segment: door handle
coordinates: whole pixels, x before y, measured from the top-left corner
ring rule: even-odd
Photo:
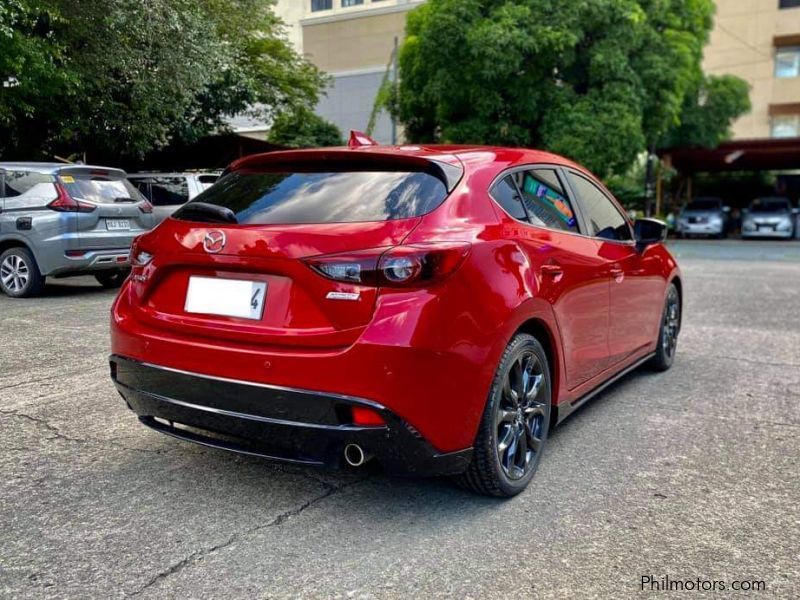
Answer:
[[[617,265],[611,266],[610,273],[611,277],[618,283],[622,282],[624,278],[624,270]]]

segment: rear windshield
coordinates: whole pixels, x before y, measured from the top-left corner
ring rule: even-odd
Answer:
[[[775,212],[786,212],[790,210],[790,205],[788,199],[778,198],[765,198],[765,199],[754,200],[749,209],[753,212],[760,213]]]
[[[381,221],[401,219],[423,215],[438,207],[448,195],[445,184],[435,175],[424,172],[394,171],[363,171],[308,172],[258,172],[236,171],[226,175],[185,206],[190,207],[195,202],[217,205],[232,210],[240,224],[300,224]],[[179,210],[174,216],[179,219],[188,211]]]
[[[129,181],[108,175],[73,173],[62,173],[59,177],[60,183],[65,187],[72,198],[91,201],[99,204],[117,202],[121,200],[132,200],[138,202],[144,200],[143,196]]]
[[[721,205],[721,201],[717,199],[697,199],[693,200],[686,205],[686,210],[695,211],[700,211],[719,210]]]

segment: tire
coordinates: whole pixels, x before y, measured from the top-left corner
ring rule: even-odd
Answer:
[[[95,279],[106,289],[115,289],[120,287],[126,279],[128,275],[128,270],[109,270],[99,272],[94,275]]]
[[[44,288],[45,278],[41,273],[32,254],[26,247],[15,247],[7,250],[0,255],[0,288],[4,293],[13,298],[19,298],[35,296],[41,293]]]
[[[668,288],[667,295],[660,325],[656,353],[649,365],[654,371],[666,371],[672,366],[676,354],[681,318],[681,299],[675,284],[671,283]]]
[[[539,464],[549,430],[551,409],[551,379],[546,353],[537,339],[529,334],[517,334],[503,352],[488,397],[475,442],[471,463],[464,473],[456,477],[456,484],[479,494],[505,498],[515,496],[527,487]],[[526,399],[521,403],[515,402],[515,395]]]

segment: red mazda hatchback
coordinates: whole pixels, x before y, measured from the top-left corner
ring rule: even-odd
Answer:
[[[665,225],[645,218],[632,223],[605,187],[582,167],[556,155],[523,149],[441,146],[380,147],[356,135],[348,148],[276,152],[244,158],[233,164],[217,183],[133,244],[131,275],[113,305],[111,375],[123,397],[145,425],[171,436],[211,446],[304,465],[356,467],[374,459],[388,471],[424,475],[455,475],[462,484],[484,495],[511,496],[525,489],[538,465],[550,428],[615,379],[645,363],[660,371],[672,366],[681,319],[682,282],[678,266],[663,244]]]

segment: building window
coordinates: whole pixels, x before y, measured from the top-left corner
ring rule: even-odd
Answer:
[[[341,4],[343,8],[350,7],[363,4],[364,0],[341,0]]]
[[[800,0],[779,0],[779,8],[782,9],[800,7]]]
[[[332,10],[332,0],[311,0],[311,11],[315,12],[327,10]]]
[[[771,118],[771,136],[775,138],[800,137],[800,114],[793,114],[789,115],[776,115]]]
[[[776,50],[775,61],[775,76],[779,78],[790,78],[800,76],[800,47],[783,47]]]

